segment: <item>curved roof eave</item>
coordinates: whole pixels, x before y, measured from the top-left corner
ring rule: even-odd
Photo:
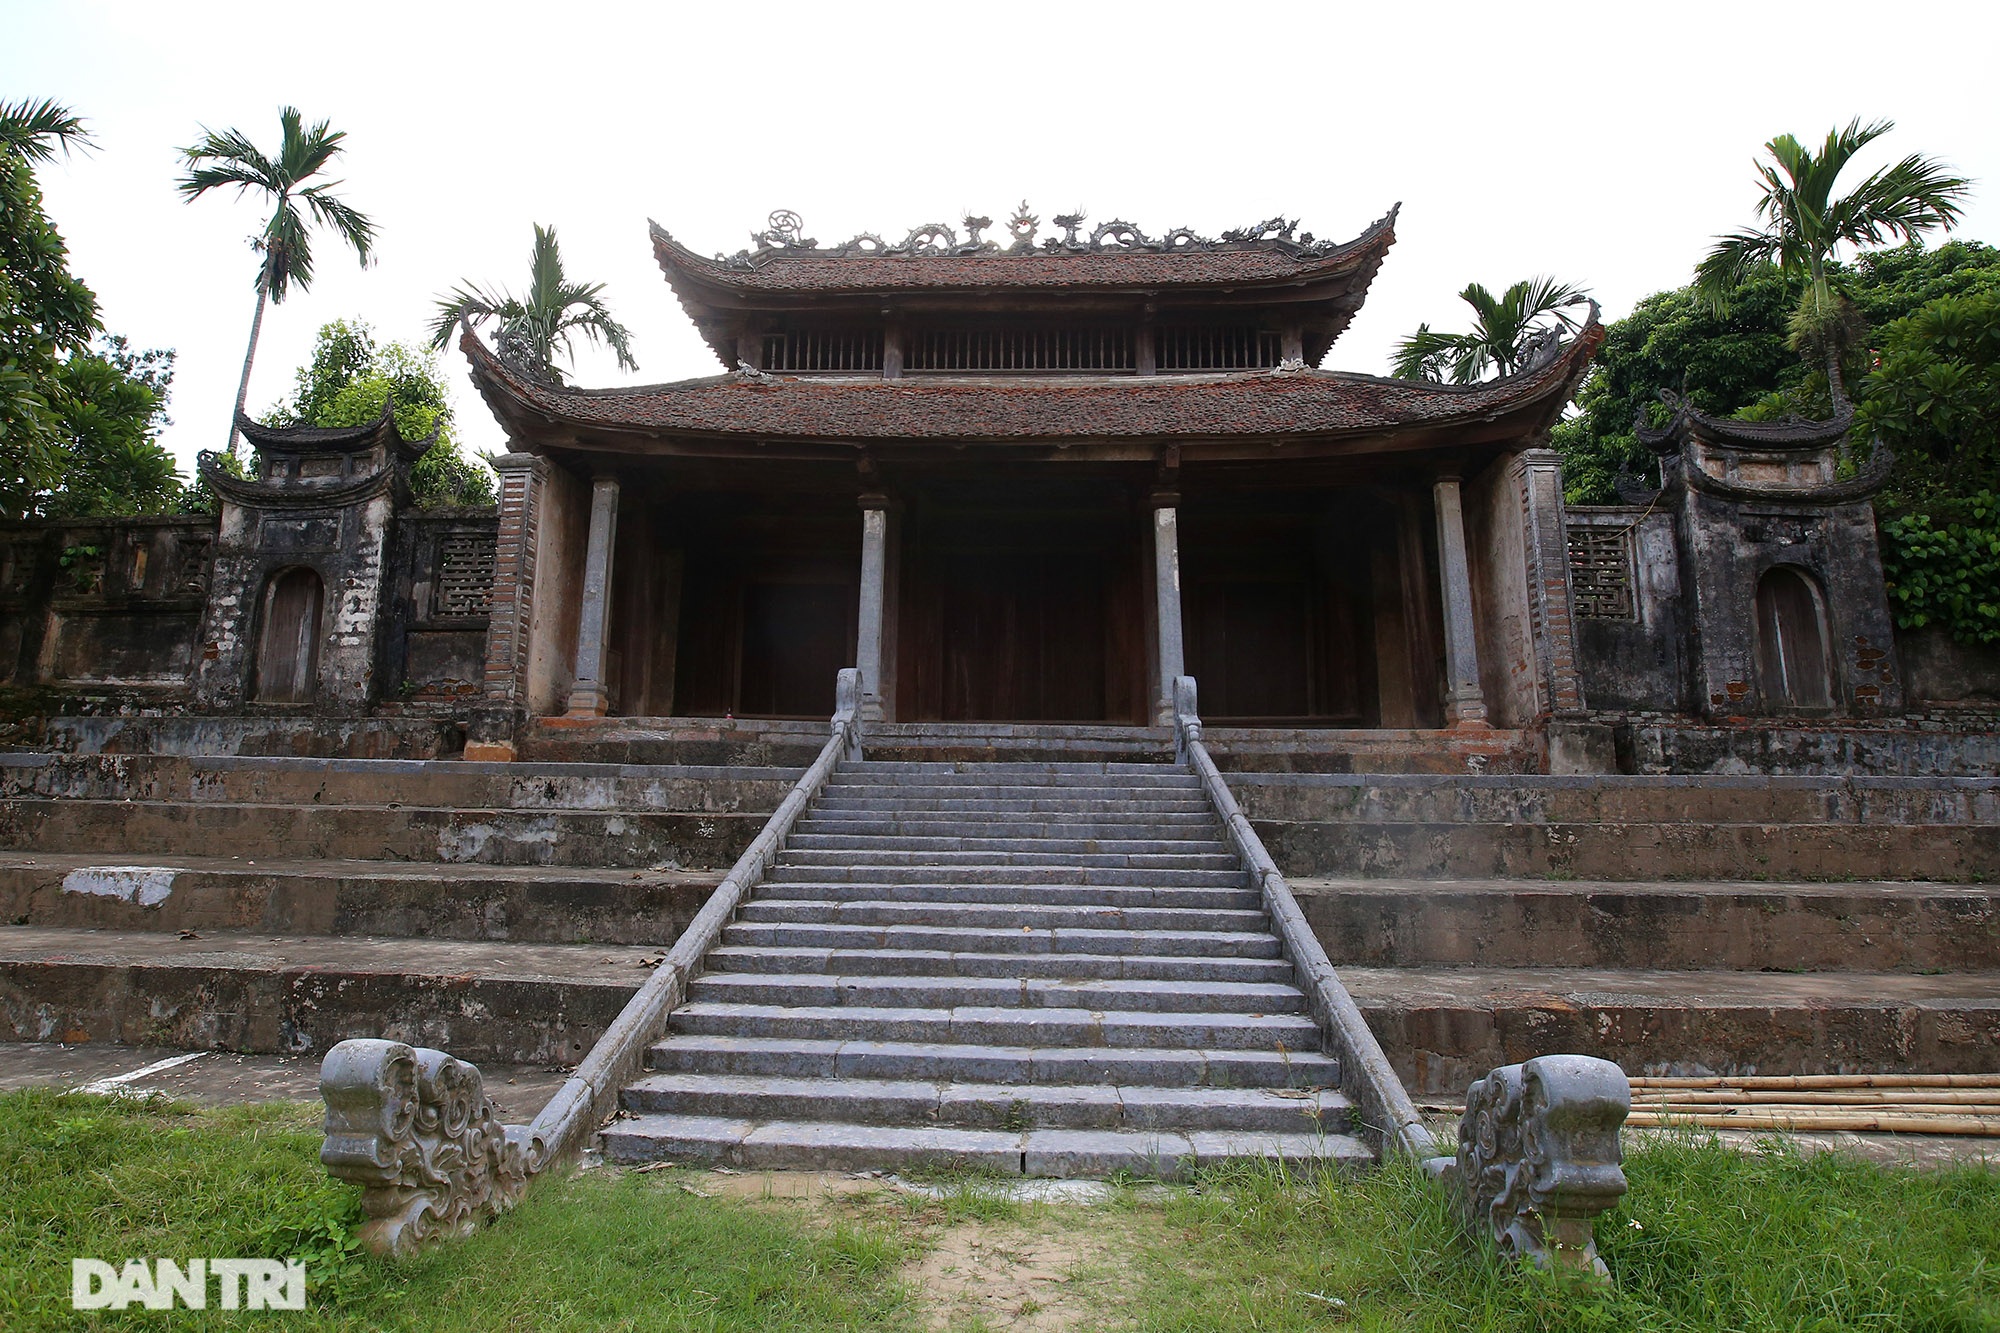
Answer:
[[[717,440],[813,443],[946,440],[997,444],[1144,438],[1226,439],[1383,434],[1413,428],[1446,429],[1521,416],[1523,436],[1546,430],[1572,396],[1605,332],[1594,317],[1549,363],[1505,379],[1461,387],[1320,370],[1192,377],[1160,376],[1084,382],[1055,380],[825,380],[739,372],[649,386],[586,390],[531,382],[505,364],[468,328],[460,341],[480,393],[502,424],[531,431],[604,432]]]

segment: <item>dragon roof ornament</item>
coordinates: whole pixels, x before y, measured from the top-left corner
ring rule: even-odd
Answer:
[[[876,233],[863,232],[836,246],[824,247],[803,234],[803,224],[797,212],[781,209],[770,214],[765,229],[751,234],[752,246],[733,255],[716,254],[715,261],[726,268],[747,270],[777,256],[829,258],[868,256],[907,258],[1111,252],[1179,253],[1249,249],[1277,250],[1297,258],[1313,258],[1340,250],[1341,242],[1316,239],[1311,232],[1297,232],[1298,220],[1277,216],[1250,226],[1225,231],[1218,237],[1207,237],[1181,226],[1155,237],[1123,219],[1108,220],[1084,235],[1087,214],[1080,208],[1052,218],[1064,235],[1037,240],[1040,220],[1024,199],[1004,226],[1013,243],[1006,245],[981,235],[994,226],[992,218],[968,213],[962,217],[965,239],[949,224],[935,221],[912,228],[900,242],[889,243]]]

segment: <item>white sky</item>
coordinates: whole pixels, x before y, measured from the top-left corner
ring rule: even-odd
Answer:
[[[1044,220],[1077,205],[1155,233],[1186,224],[1208,235],[1283,212],[1320,236],[1346,239],[1402,199],[1398,243],[1327,367],[1382,373],[1391,344],[1422,320],[1462,327],[1458,288],[1545,273],[1590,286],[1614,318],[1647,293],[1683,283],[1712,234],[1752,221],[1752,157],[1777,132],[1813,139],[1855,115],[1898,121],[1864,166],[1914,151],[1937,155],[1978,183],[1961,235],[2000,242],[2000,131],[1991,78],[2000,9],[1988,0],[1902,5],[1819,3],[1178,5],[628,4],[125,4],[0,0],[0,99],[54,97],[87,118],[99,151],[42,168],[50,209],[113,332],[180,352],[168,444],[182,460],[223,443],[250,318],[259,205],[214,195],[188,206],[174,192],[179,150],[207,127],[238,127],[274,150],[281,103],[348,131],[344,197],[379,223],[379,263],[364,271],[330,237],[319,240],[315,286],[267,314],[250,400],[255,413],[285,393],[321,322],[365,318],[384,339],[419,340],[435,295],[464,280],[523,287],[533,221],[557,226],[572,277],[606,282],[612,311],[634,331],[640,374],[621,377],[607,355],[581,359],[576,380],[587,385],[670,380],[719,372],[654,266],[644,227],[650,215],[699,252],[737,251],[773,208],[791,207],[826,245],[866,229],[897,240],[915,224],[977,212],[1003,220],[1024,195]],[[504,444],[452,351],[462,440],[477,450]]]

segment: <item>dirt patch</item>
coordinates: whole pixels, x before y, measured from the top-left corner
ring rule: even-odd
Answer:
[[[920,1293],[932,1330],[972,1327],[1021,1333],[1061,1333],[1102,1327],[1102,1283],[1118,1272],[1116,1229],[1067,1225],[1044,1227],[972,1222],[953,1226],[939,1235],[936,1246],[906,1270],[905,1277]],[[1091,1221],[1109,1221],[1096,1213]]]

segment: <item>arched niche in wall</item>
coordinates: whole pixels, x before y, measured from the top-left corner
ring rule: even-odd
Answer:
[[[261,611],[262,626],[257,651],[254,699],[269,703],[309,703],[315,698],[324,586],[319,575],[310,568],[294,567],[275,572],[266,584]]]
[[[1781,564],[1766,571],[1759,581],[1756,597],[1755,663],[1760,694],[1766,706],[1779,709],[1828,709],[1833,704],[1824,600],[1815,581],[1803,569]]]

